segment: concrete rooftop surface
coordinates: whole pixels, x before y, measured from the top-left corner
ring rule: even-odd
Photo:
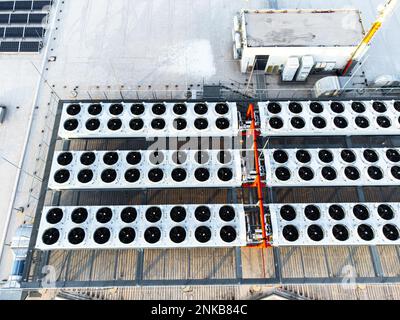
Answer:
[[[183,98],[188,88],[195,90],[200,89],[203,84],[224,84],[244,86],[247,76],[240,73],[239,63],[232,58],[232,30],[233,16],[243,9],[297,9],[340,9],[344,8],[360,10],[365,30],[370,27],[383,0],[281,0],[275,1],[253,0],[74,0],[63,1],[56,0],[51,13],[45,45],[40,54],[0,54],[0,104],[8,106],[8,113],[4,123],[0,125],[0,243],[2,250],[0,265],[0,281],[7,279],[12,267],[12,253],[9,247],[13,234],[21,223],[32,222],[37,206],[47,153],[46,143],[53,130],[54,113],[58,100],[81,99],[134,99],[179,97]],[[400,75],[400,9],[389,20],[375,39],[360,72],[364,71],[366,79],[372,83],[379,75]],[[359,37],[359,26],[347,34],[343,42],[354,43]],[[333,30],[331,25],[325,42],[331,44]],[[18,209],[23,208],[24,214]]]

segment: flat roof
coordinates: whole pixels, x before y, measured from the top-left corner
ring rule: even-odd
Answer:
[[[361,20],[360,11],[348,9],[335,11],[297,10],[284,11],[280,10],[275,11],[273,10],[252,11],[248,10],[243,11],[246,24],[247,47],[296,46],[353,46],[358,45],[363,38],[364,29]]]

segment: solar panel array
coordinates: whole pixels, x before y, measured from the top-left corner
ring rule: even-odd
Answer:
[[[0,52],[8,53],[25,52],[39,52],[43,45],[43,41],[42,40],[45,35],[45,26],[47,22],[49,11],[53,2],[52,0],[44,1],[20,1],[0,1]]]

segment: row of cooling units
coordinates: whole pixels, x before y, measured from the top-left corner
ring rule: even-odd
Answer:
[[[59,132],[59,136],[64,139],[93,138],[166,137],[196,137],[200,136],[217,137],[236,137],[241,129],[241,120],[236,103],[229,102],[223,103],[118,103],[100,102],[98,103],[76,103],[64,105]],[[397,135],[400,128],[400,101],[388,100],[372,101],[363,101],[267,101],[258,103],[258,117],[262,136],[294,136],[301,135],[305,136],[316,135]]]

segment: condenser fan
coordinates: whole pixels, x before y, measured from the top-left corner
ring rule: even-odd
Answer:
[[[89,169],[83,169],[85,170],[81,170],[78,174],[78,181],[81,183],[85,184],[90,182],[93,178],[93,171]]]
[[[112,220],[113,213],[111,209],[107,207],[103,207],[98,210],[96,214],[96,220],[101,223],[103,224],[107,223]]]
[[[359,116],[355,118],[355,122],[357,126],[364,129],[369,127],[369,122],[365,117]]]
[[[207,152],[203,151],[197,151],[195,155],[195,161],[200,164],[204,165],[205,164],[209,161],[209,154]]]
[[[137,169],[130,169],[126,171],[125,175],[125,179],[127,182],[132,183],[137,182],[140,178],[141,175],[139,170]]]
[[[379,116],[377,119],[377,123],[380,127],[385,128],[389,128],[391,126],[391,122],[387,117],[383,116]]]
[[[229,111],[229,106],[225,103],[217,103],[215,107],[215,110],[218,114],[223,115],[227,114]]]
[[[321,171],[321,173],[324,179],[329,180],[327,181],[332,181],[336,179],[337,178],[337,174],[334,168],[330,167],[323,167]]]
[[[345,109],[344,110],[344,105],[342,103],[338,102],[332,102],[331,105],[331,110],[335,113],[339,114],[343,113]]]
[[[227,164],[231,162],[232,160],[232,156],[231,152],[227,151],[220,151],[217,156],[218,161],[222,164]]]
[[[308,227],[307,232],[308,235],[311,240],[316,241],[321,241],[324,237],[324,233],[321,227],[317,225],[312,225]]]
[[[92,118],[88,120],[85,125],[86,129],[90,131],[94,131],[98,129],[99,129],[100,125],[100,120],[96,118]]]
[[[271,119],[270,117],[269,123],[270,127],[274,129],[281,129],[283,126],[283,120],[282,122],[281,118],[277,117],[272,117]]]
[[[81,110],[81,106],[78,104],[72,104],[67,107],[67,114],[71,116],[75,116],[79,114]]]
[[[340,205],[336,205],[334,204],[329,207],[328,211],[331,218],[338,221],[342,220],[345,218],[345,214],[344,210]]]
[[[142,159],[141,153],[139,152],[137,152],[133,151],[135,152],[131,152],[126,156],[126,160],[128,164],[132,165],[136,165],[140,163]]]
[[[382,204],[378,206],[377,211],[380,217],[385,220],[390,220],[394,218],[394,214],[393,210],[390,206],[385,204]]]
[[[153,151],[149,156],[149,160],[151,164],[155,165],[159,165],[163,163],[165,158],[163,152],[156,150],[157,151]]]
[[[307,218],[308,219],[312,221],[316,221],[316,220],[320,219],[321,215],[320,211],[318,207],[314,205],[307,205],[304,209],[304,213]]]
[[[85,238],[85,233],[84,229],[80,228],[75,228],[71,230],[68,235],[68,240],[71,244],[75,245],[79,244],[83,242]]]
[[[359,179],[360,178],[360,174],[357,168],[356,168],[352,166],[349,166],[345,168],[344,172],[346,177],[349,179],[354,181]]]
[[[148,176],[149,180],[155,183],[158,182],[159,182],[163,179],[164,175],[163,170],[157,168],[149,171]]]
[[[163,115],[166,111],[166,106],[163,104],[154,104],[152,108],[152,110],[153,114],[158,115]]]
[[[115,131],[119,130],[122,126],[122,122],[121,119],[117,118],[113,118],[115,119],[110,119],[108,122],[107,126],[110,130]]]
[[[69,119],[64,122],[64,129],[68,131],[72,131],[76,129],[77,129],[77,128],[79,124],[78,120],[74,119]]]
[[[286,163],[288,160],[288,155],[286,151],[282,150],[276,150],[273,154],[274,161],[281,164]]]
[[[237,237],[237,234],[235,229],[231,226],[223,226],[225,227],[221,228],[220,235],[221,239],[225,242],[227,243],[231,243],[235,241]]]
[[[301,129],[305,127],[305,120],[304,122],[303,118],[297,117],[293,117],[291,120],[291,124],[294,128],[299,129]]]
[[[384,225],[382,230],[385,237],[390,240],[393,241],[395,241],[399,239],[399,231],[395,225],[391,224],[387,224],[385,225]]]
[[[370,216],[368,208],[363,205],[355,205],[353,208],[353,213],[356,218],[360,220],[367,220],[369,217]]]
[[[233,221],[235,218],[235,209],[231,206],[224,206],[220,208],[219,213],[220,218],[224,221],[227,222]]]
[[[62,220],[63,216],[63,210],[59,208],[53,208],[47,213],[46,217],[46,221],[51,224],[55,224],[59,223]]]
[[[359,113],[363,113],[367,110],[366,109],[363,103],[359,102],[353,102],[351,106],[354,112]]]
[[[173,120],[173,126],[176,130],[180,131],[186,129],[187,125],[187,121],[185,119],[181,118],[177,118]]]
[[[287,241],[292,242],[296,241],[299,237],[299,233],[296,227],[292,225],[288,225],[284,227],[282,231],[283,236]]]
[[[70,172],[68,170],[62,169],[63,170],[59,170],[55,173],[54,178],[55,182],[61,184],[65,183],[69,180],[70,176]]]
[[[284,181],[288,181],[290,179],[291,175],[289,169],[285,167],[278,167],[275,171],[275,175],[279,180]]]
[[[138,116],[138,115],[142,115],[144,113],[145,109],[144,105],[142,104],[133,104],[130,109],[132,114]]]
[[[276,114],[280,113],[282,110],[282,108],[280,104],[275,102],[273,102],[268,104],[267,108],[269,112],[269,113]]]
[[[339,224],[334,226],[333,225],[332,232],[333,236],[338,240],[340,241],[344,241],[348,240],[349,236],[349,233],[347,229],[344,225]]]
[[[109,109],[110,114],[116,116],[122,114],[122,113],[124,109],[122,104],[112,104]]]
[[[298,114],[302,112],[303,110],[303,109],[300,103],[295,102],[291,102],[289,105],[289,110],[291,113]]]
[[[107,165],[114,165],[118,162],[119,158],[119,156],[117,152],[107,152],[103,157],[103,162]]]
[[[208,128],[208,120],[204,118],[197,118],[194,122],[195,127],[199,130],[204,130]]]
[[[211,216],[211,212],[209,208],[205,206],[201,206],[197,208],[196,207],[195,213],[195,217],[198,221],[203,222],[205,222],[209,220]]]
[[[386,152],[386,156],[388,159],[390,161],[394,163],[400,162],[400,154],[397,150],[393,149],[388,149]]]
[[[314,177],[314,173],[311,168],[307,167],[301,167],[298,171],[299,176],[302,180],[309,181],[313,179]]]
[[[323,104],[321,104],[317,102],[314,102],[310,103],[310,110],[314,113],[318,113],[316,114],[322,113],[324,109],[322,105]]]
[[[208,169],[204,168],[199,168],[195,170],[195,177],[198,181],[203,182],[207,181],[210,177],[210,173]]]
[[[45,231],[42,236],[42,240],[44,244],[48,245],[52,245],[56,243],[59,240],[60,234],[59,230],[55,228],[52,228]]]
[[[129,124],[130,128],[135,131],[139,131],[139,130],[143,129],[144,125],[144,121],[141,119],[132,119]]]
[[[216,121],[216,127],[221,130],[224,130],[229,128],[230,126],[230,121],[226,118],[218,118]]]
[[[356,160],[356,156],[354,152],[351,150],[346,149],[341,151],[341,157],[343,160],[344,161],[348,163],[352,163]]]
[[[391,173],[393,177],[399,180],[400,180],[400,167],[398,166],[393,166],[391,169]]]
[[[211,231],[208,227],[204,226],[199,226],[195,231],[195,238],[196,238],[198,242],[203,243],[210,241],[211,237]]]
[[[137,216],[137,211],[135,208],[131,207],[126,207],[128,208],[124,208],[121,212],[121,220],[125,223],[132,223],[136,220]]]
[[[387,108],[384,103],[376,101],[372,103],[374,104],[372,105],[374,110],[379,113],[383,113],[387,111]]]
[[[160,208],[158,207],[149,207],[151,208],[147,209],[146,214],[145,213],[147,221],[152,222],[150,223],[155,223],[159,221],[160,220],[162,216],[162,212]]]
[[[77,224],[80,224],[84,222],[85,222],[88,217],[88,213],[87,209],[83,208],[78,208],[74,209],[71,215],[71,221]]]
[[[206,104],[202,103],[199,103],[195,105],[194,109],[195,113],[199,115],[203,115],[207,113],[208,111],[208,106]]]
[[[88,109],[88,113],[93,116],[95,116],[99,115],[102,111],[102,105],[100,104],[91,104]]]
[[[296,153],[296,158],[299,162],[303,163],[307,163],[311,161],[311,156],[309,152],[305,150],[298,150]]]
[[[132,243],[135,239],[136,235],[136,233],[134,229],[130,227],[124,227],[119,233],[119,240],[124,244],[128,244]]]
[[[176,164],[180,165],[185,163],[187,159],[187,153],[183,151],[177,151],[173,153],[172,158],[173,162]]]
[[[183,182],[187,177],[187,173],[185,169],[181,168],[176,168],[171,172],[171,176],[174,181],[179,182]]]
[[[348,127],[348,124],[347,120],[343,117],[335,117],[333,123],[334,121],[334,125],[340,129],[343,129]]]
[[[182,104],[175,104],[173,108],[173,112],[177,115],[183,115],[187,112],[187,108],[186,105],[181,103]]]
[[[94,152],[86,152],[81,155],[80,160],[81,163],[86,166],[92,165],[95,161],[96,160],[96,156]]]
[[[400,112],[400,101],[395,101],[393,105],[396,111]]]
[[[359,226],[358,225],[357,232],[361,239],[365,240],[366,241],[370,241],[374,239],[374,232],[372,228],[369,225],[363,224]]]
[[[226,182],[232,180],[233,176],[233,174],[232,169],[228,168],[222,168],[218,170],[218,178],[223,181]]]
[[[382,170],[378,167],[374,166],[370,166],[367,171],[369,176],[374,180],[379,180],[383,179],[383,174]]]
[[[104,244],[108,242],[110,238],[111,234],[110,230],[108,228],[102,227],[100,228],[98,228],[94,233],[93,237],[94,241],[98,244]]]
[[[280,214],[283,219],[287,221],[293,221],[296,217],[296,211],[293,206],[287,205],[283,205],[280,210]]]
[[[102,172],[101,177],[102,181],[106,183],[111,183],[115,181],[117,176],[117,172],[113,169],[107,169]]]
[[[169,235],[172,242],[177,243],[182,243],[186,238],[186,231],[183,227],[177,226],[170,230],[170,234]]]
[[[320,160],[325,163],[331,163],[333,160],[333,155],[331,151],[327,150],[320,150],[318,154]]]
[[[312,122],[314,126],[315,127],[319,129],[322,129],[326,127],[326,122],[324,118],[320,117],[314,117],[312,121]]]
[[[73,156],[72,153],[68,152],[63,152],[65,153],[61,153],[57,158],[57,163],[60,165],[65,166],[69,165],[72,161],[73,160]]]
[[[155,227],[150,227],[145,231],[144,235],[145,241],[151,244],[155,244],[156,243],[160,240],[161,236],[161,232],[159,228]]]
[[[158,118],[153,120],[152,119],[151,126],[154,130],[160,130],[164,129],[166,124],[164,119]]]
[[[170,212],[170,216],[173,221],[179,223],[185,220],[187,215],[186,210],[184,207],[180,206],[176,206],[172,208]]]

